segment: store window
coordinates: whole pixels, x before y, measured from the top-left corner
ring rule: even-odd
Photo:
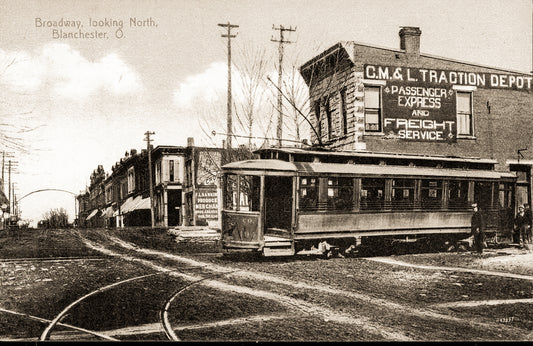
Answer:
[[[457,136],[473,136],[472,108],[472,92],[467,92],[457,91]]]
[[[382,132],[381,119],[381,87],[377,86],[364,86],[364,95],[365,117],[365,131],[370,132]]]
[[[382,210],[384,203],[385,179],[373,178],[362,178],[361,181],[361,204],[360,206],[361,210]]]
[[[299,204],[299,208],[302,210],[315,210],[318,206],[318,178],[310,177],[300,177]]]
[[[340,177],[338,178],[328,178],[327,203],[328,209],[335,210],[351,210],[353,207],[353,196],[354,182],[353,178],[344,178]]]

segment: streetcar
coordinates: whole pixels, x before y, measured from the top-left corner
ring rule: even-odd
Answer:
[[[478,203],[485,216],[487,233],[495,235],[508,233],[512,224],[516,175],[511,172],[494,171],[495,161],[486,159],[388,154],[311,151],[295,148],[291,149],[266,149],[259,152],[262,158],[229,163],[223,166],[221,175],[222,199],[220,243],[223,253],[250,250],[266,256],[287,256],[327,244],[327,248],[342,251],[363,245],[380,246],[399,241],[424,241],[437,248],[469,236],[473,202]]]

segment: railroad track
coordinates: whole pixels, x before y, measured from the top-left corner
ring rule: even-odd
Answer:
[[[41,322],[47,321],[49,323],[40,336],[39,341],[49,341],[52,331],[56,326],[60,326],[83,332],[106,340],[115,341],[121,341],[102,332],[81,328],[67,324],[62,324],[60,321],[75,307],[89,298],[93,296],[132,282],[146,279],[155,276],[166,275],[170,275],[178,273],[190,276],[190,272],[200,272],[205,268],[191,267],[185,267],[177,270],[169,270],[135,277],[119,281],[92,291],[86,294],[73,302],[66,307],[57,315],[51,321],[42,319]],[[180,341],[180,339],[175,333],[169,321],[168,314],[171,305],[179,295],[191,287],[204,281],[217,278],[234,273],[237,270],[225,273],[216,273],[206,276],[195,278],[190,282],[182,286],[171,294],[164,302],[160,310],[159,316],[160,324],[167,338],[172,341]]]

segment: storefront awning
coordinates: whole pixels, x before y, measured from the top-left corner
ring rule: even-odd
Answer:
[[[124,214],[128,211],[129,207],[135,198],[132,196],[126,199],[114,213],[113,215],[116,216]]]
[[[88,220],[95,216],[99,211],[99,209],[95,209],[87,216],[86,220]]]
[[[127,199],[126,200],[113,214],[114,216],[118,216],[119,215],[119,211],[120,209],[120,214],[124,215],[135,210],[148,209],[150,209],[150,199],[148,198],[144,198],[143,200],[142,196],[139,195],[134,197],[132,196]]]
[[[137,199],[133,202],[137,202],[133,206],[130,211],[137,210],[150,209],[150,198],[140,198],[138,201]]]

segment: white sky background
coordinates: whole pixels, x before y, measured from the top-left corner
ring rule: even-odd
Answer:
[[[418,26],[422,31],[420,52],[492,66],[527,72],[532,71],[532,0],[329,0],[308,0],[294,1],[262,0],[194,1],[190,0],[112,1],[32,1],[0,0],[0,136],[8,134],[20,138],[27,153],[12,149],[0,138],[1,150],[12,151],[18,166],[12,177],[18,198],[38,189],[55,188],[79,193],[89,182],[90,174],[100,163],[107,172],[128,150],[145,148],[144,131],[155,131],[154,145],[186,145],[186,137],[194,136],[197,145],[220,144],[224,137],[207,138],[201,128],[225,133],[227,40],[221,37],[225,30],[216,24],[229,22],[240,25],[232,45],[235,62],[242,59],[242,53],[263,50],[268,63],[268,72],[276,82],[277,45],[269,40],[279,35],[271,26],[297,26],[297,31],[286,36],[295,43],[286,45],[285,71],[292,65],[299,66],[320,52],[342,40],[351,40],[399,50],[399,26]],[[52,21],[80,19],[85,31],[108,31],[112,37],[115,28],[90,28],[88,20],[124,20],[123,39],[52,39],[52,28],[36,28],[35,18]],[[48,192],[31,195],[20,202],[22,217],[36,221],[51,208],[66,208],[72,221],[74,214],[74,197],[64,193]],[[152,18],[158,27],[129,28],[129,17]],[[261,113],[265,119],[274,112],[269,100],[264,101]],[[234,75],[233,94],[238,101],[239,90],[238,75]]]

